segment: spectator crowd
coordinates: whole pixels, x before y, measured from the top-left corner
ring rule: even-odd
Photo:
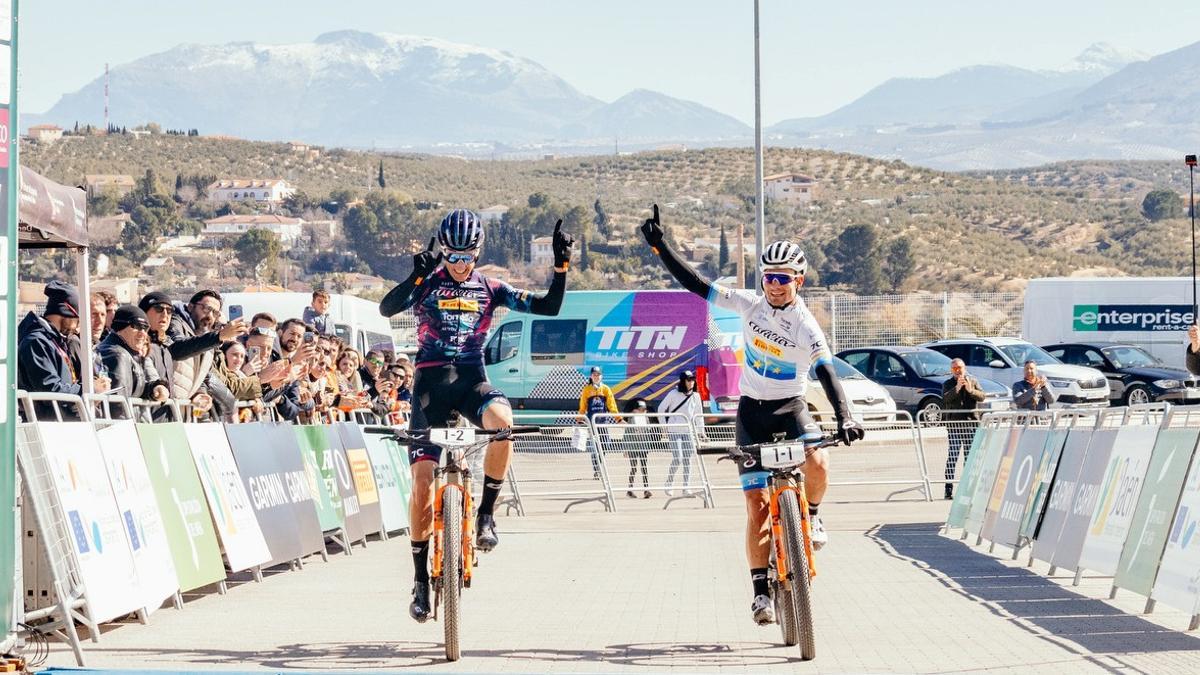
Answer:
[[[90,294],[91,383],[95,393],[127,397],[152,421],[168,421],[187,414],[198,421],[242,421],[270,419],[312,424],[350,418],[351,411],[369,410],[389,423],[403,423],[410,412],[414,369],[405,354],[377,351],[362,353],[333,333],[327,314],[328,294],[319,289],[301,318],[278,319],[265,311],[246,319],[224,320],[222,296],[216,290],[197,290],[184,302],[158,290],[146,294],[135,304],[122,305],[107,291]],[[18,324],[18,388],[30,392],[45,392],[80,396],[86,392],[83,383],[83,342],[79,333],[81,305],[76,287],[54,280],[45,286],[46,305],[41,315],[31,312]],[[40,419],[55,419],[53,406],[40,402],[33,413]],[[64,406],[59,415],[78,414]],[[116,408],[112,416],[125,414]]]

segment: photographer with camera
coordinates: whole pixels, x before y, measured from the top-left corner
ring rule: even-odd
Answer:
[[[1024,363],[1024,379],[1014,384],[1012,388],[1014,405],[1019,409],[1039,411],[1047,409],[1049,405],[1055,402],[1055,397],[1047,384],[1046,378],[1037,372],[1037,364],[1031,360]]]

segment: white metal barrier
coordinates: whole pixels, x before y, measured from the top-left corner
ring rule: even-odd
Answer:
[[[580,415],[569,413],[530,413],[514,412],[514,425],[537,425],[542,428],[538,433],[516,435],[514,439],[510,479],[514,484],[514,493],[519,501],[528,497],[567,499],[564,513],[575,505],[595,501],[602,503],[607,511],[615,511],[612,488],[603,457],[591,435],[587,419]]]
[[[599,454],[617,493],[624,487],[627,496],[648,498],[660,490],[666,498],[664,509],[677,500],[698,498],[706,509],[713,506],[712,493],[706,470],[698,454],[698,443],[693,427],[684,415],[651,413],[642,415],[630,413],[623,416],[597,415],[591,421],[593,437],[601,450]]]

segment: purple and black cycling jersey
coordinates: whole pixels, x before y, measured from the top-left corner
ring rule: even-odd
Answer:
[[[534,296],[532,292],[515,288],[502,281],[488,278],[476,271],[461,283],[455,281],[445,269],[441,268],[431,275],[414,293],[412,307],[418,324],[416,366],[420,367],[452,364],[458,366],[482,365],[484,345],[494,312],[499,306],[521,312],[531,312]]]

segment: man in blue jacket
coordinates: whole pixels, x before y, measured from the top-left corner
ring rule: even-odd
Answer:
[[[52,281],[43,289],[47,299],[45,310],[40,318],[31,311],[18,326],[17,380],[19,388],[31,392],[48,392],[80,396],[83,392],[83,386],[79,375],[80,365],[71,355],[70,337],[77,332],[79,323],[79,295],[74,286],[60,281]],[[34,411],[39,419],[56,419],[51,404],[39,404]],[[94,388],[98,393],[109,389],[108,378],[94,378]]]

